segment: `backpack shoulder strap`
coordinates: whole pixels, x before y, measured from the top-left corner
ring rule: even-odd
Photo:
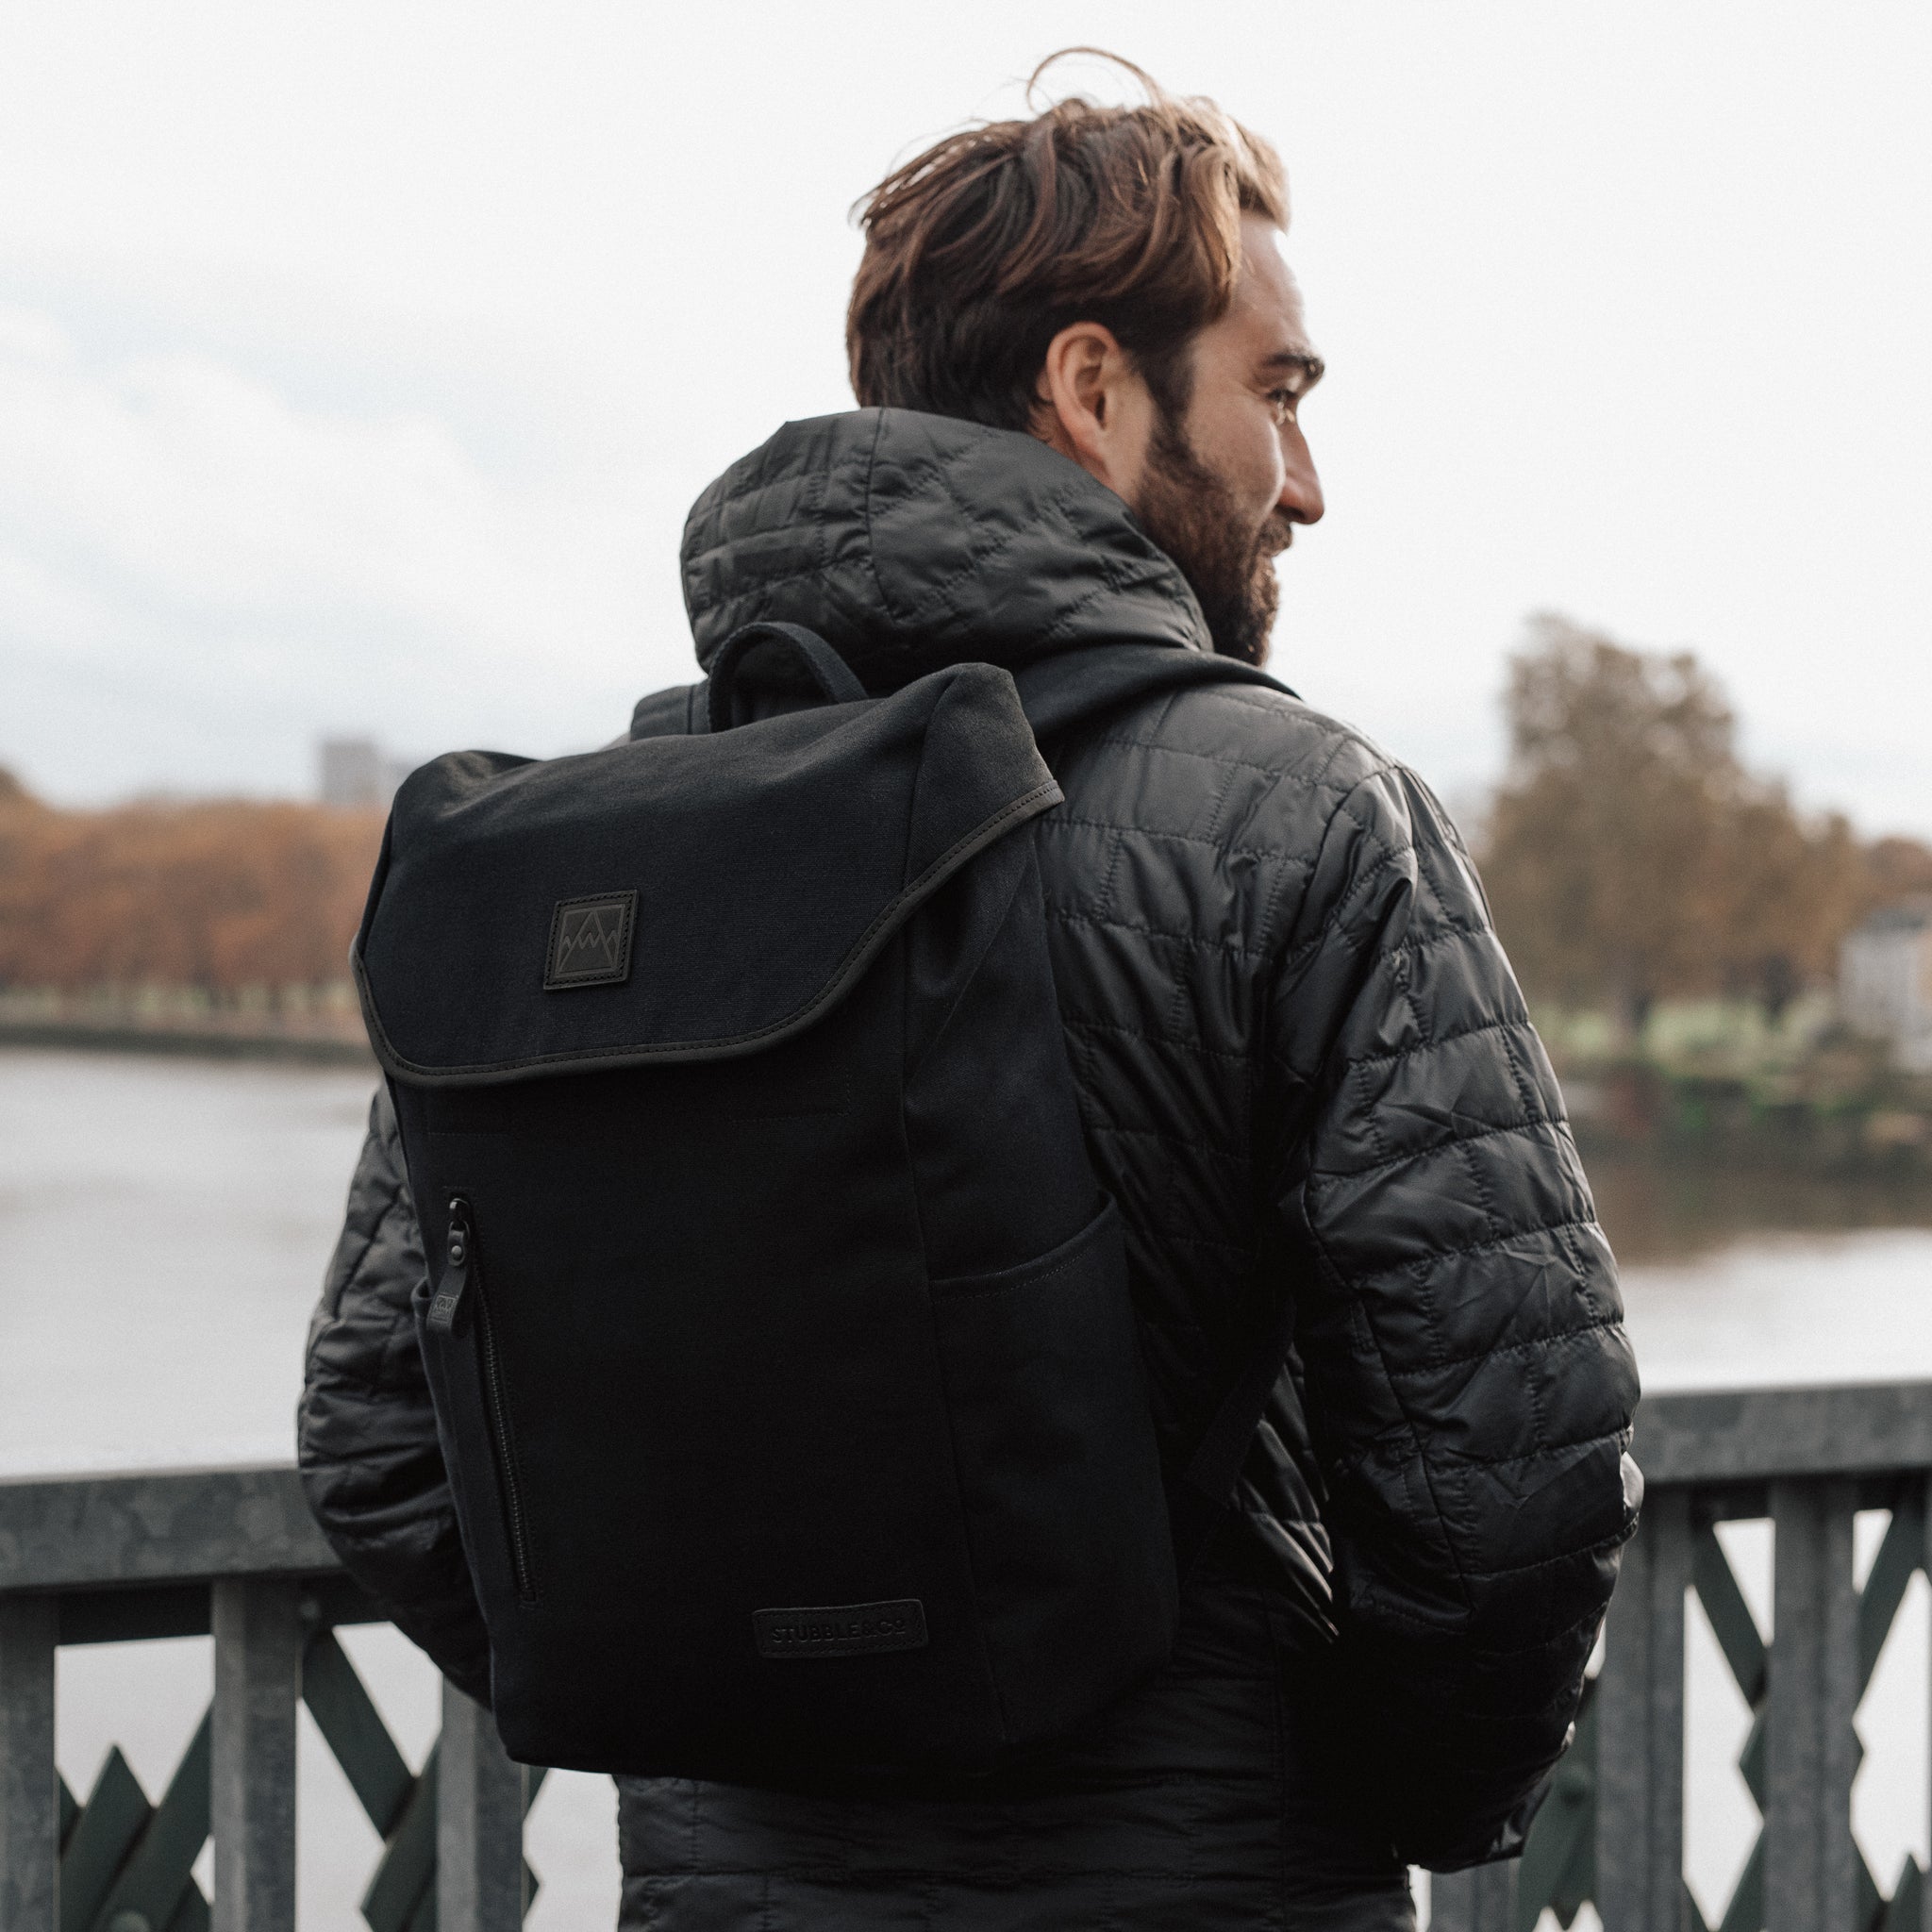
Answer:
[[[1039,741],[1058,738],[1151,696],[1208,685],[1246,685],[1293,696],[1291,689],[1258,669],[1229,658],[1155,645],[1088,647],[1038,661],[1015,675],[1024,708]],[[1178,1565],[1184,1577],[1226,1509],[1238,1477],[1293,1341],[1294,1296],[1286,1292],[1262,1329],[1250,1337],[1241,1374],[1224,1394],[1184,1471],[1169,1483],[1170,1516]]]
[[[1260,687],[1291,696],[1291,689],[1266,673],[1233,659],[1160,645],[1127,644],[1081,648],[1036,661],[1014,675],[1025,714],[1039,740],[1058,736],[1149,696],[1207,684],[1239,684]],[[630,739],[702,733],[709,728],[709,680],[648,694],[635,708],[629,732]]]
[[[1082,647],[1038,660],[1014,675],[1024,708],[1038,740],[1056,737],[1149,696],[1208,684],[1238,684],[1261,687],[1292,697],[1295,692],[1262,670],[1222,657],[1149,643]]]

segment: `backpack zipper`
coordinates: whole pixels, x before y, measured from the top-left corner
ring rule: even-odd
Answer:
[[[514,1580],[519,1599],[530,1603],[536,1596],[527,1544],[525,1520],[510,1431],[501,1364],[488,1303],[475,1254],[475,1243],[470,1204],[458,1194],[450,1198],[445,1273],[428,1311],[427,1325],[440,1334],[452,1334],[475,1273],[478,1340],[488,1423],[497,1459]]]
[[[468,1219],[468,1204],[460,1197],[451,1198],[444,1270],[427,1311],[426,1325],[431,1331],[444,1337],[452,1336],[468,1288],[472,1241]]]

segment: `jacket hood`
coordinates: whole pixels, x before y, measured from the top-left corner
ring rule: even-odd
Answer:
[[[683,588],[700,664],[707,669],[726,637],[749,621],[789,621],[819,630],[870,687],[886,691],[953,661],[979,659],[1014,669],[1040,658],[1097,643],[1152,643],[1203,653],[1212,649],[1203,613],[1176,565],[1144,535],[1124,501],[1076,464],[1029,435],[905,409],[871,408],[788,424],[763,445],[730,467],[697,498],[687,522],[682,553]]]

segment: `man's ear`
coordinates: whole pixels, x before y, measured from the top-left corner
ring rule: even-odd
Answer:
[[[1037,383],[1032,432],[1130,502],[1143,468],[1153,425],[1152,398],[1130,358],[1108,327],[1094,322],[1079,322],[1061,329],[1048,344]]]

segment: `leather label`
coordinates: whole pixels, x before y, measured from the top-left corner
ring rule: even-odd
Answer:
[[[758,1654],[769,1658],[831,1657],[925,1648],[928,1638],[922,1602],[916,1598],[866,1604],[768,1609],[754,1612],[753,1622]]]
[[[629,976],[637,897],[635,891],[558,902],[553,914],[543,984],[545,991],[623,983]]]

